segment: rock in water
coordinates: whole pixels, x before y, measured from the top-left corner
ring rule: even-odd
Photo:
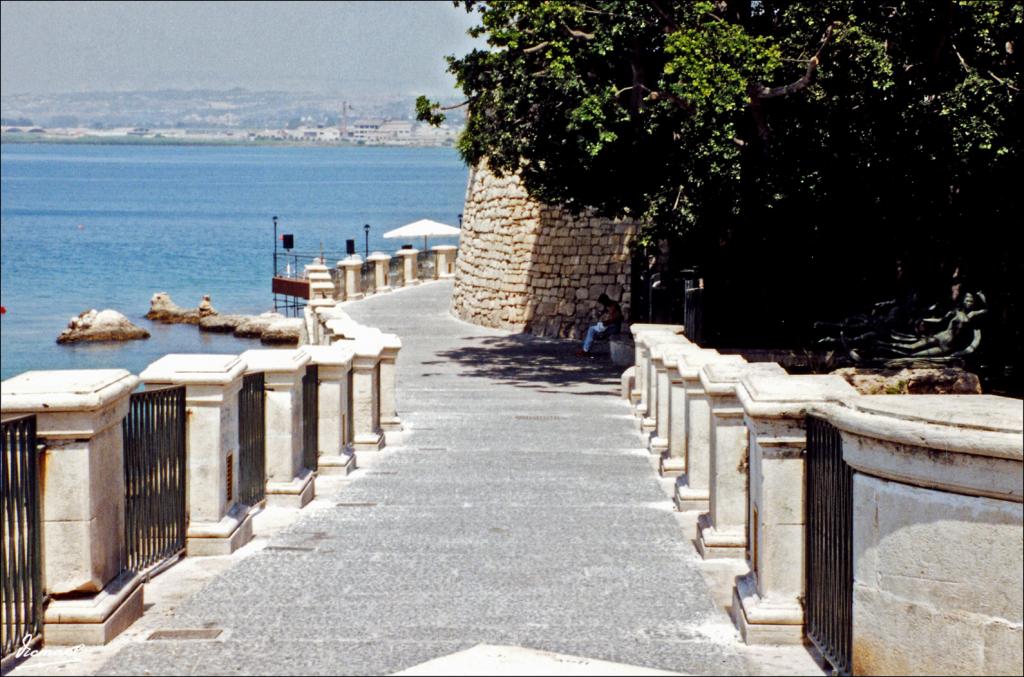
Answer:
[[[213,315],[217,315],[217,311],[211,305],[209,295],[204,295],[202,301],[196,309],[188,309],[178,306],[166,292],[157,292],[152,296],[150,310],[145,317],[153,321],[169,324],[183,323],[188,324],[199,324],[200,319]]]
[[[200,331],[219,333],[232,333],[242,324],[251,319],[246,315],[215,314],[203,317],[199,320],[198,325]]]
[[[876,369],[849,367],[832,372],[842,377],[863,395],[890,394],[982,394],[980,380],[976,374],[957,368],[930,368]]]
[[[284,316],[278,313],[263,313],[262,315],[245,318],[247,320],[234,329],[234,336],[241,338],[260,338],[273,322],[280,319],[285,319]]]
[[[83,341],[124,341],[150,338],[149,332],[130,322],[122,313],[109,309],[98,311],[92,308],[71,319],[68,326],[57,338],[57,343],[62,344]]]
[[[274,345],[299,345],[304,342],[305,327],[303,319],[299,318],[276,319],[266,329],[261,336],[261,342],[265,344]]]

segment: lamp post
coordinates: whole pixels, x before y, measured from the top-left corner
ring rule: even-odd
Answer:
[[[278,218],[276,215],[272,217],[274,232],[274,247],[273,266],[274,276],[277,277],[277,260],[278,232]]]
[[[369,234],[371,227],[368,223],[363,226],[365,237],[365,257],[369,258],[368,257],[369,253],[368,242]]]
[[[461,213],[458,214],[458,220],[459,226],[461,229],[463,222],[463,214]]]

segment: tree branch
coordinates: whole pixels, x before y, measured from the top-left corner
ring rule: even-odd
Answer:
[[[752,83],[751,88],[751,98],[766,99],[789,95],[802,90],[813,82],[818,67],[824,50],[831,41],[837,28],[842,26],[841,22],[836,21],[829,25],[823,34],[820,46],[814,56],[809,60],[804,75],[795,81],[786,85],[775,87],[768,87],[760,83]]]
[[[527,54],[534,53],[542,50],[550,45],[550,41],[545,41],[536,45],[522,49],[522,53]]]
[[[573,29],[563,23],[562,25],[569,34],[573,37],[589,40],[595,39],[595,34]]]

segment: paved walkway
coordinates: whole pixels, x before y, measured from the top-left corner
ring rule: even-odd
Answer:
[[[399,361],[399,407],[407,432],[349,480],[333,506],[305,515],[260,552],[239,562],[178,608],[163,625],[168,628],[225,628],[223,641],[136,642],[123,648],[101,671],[110,674],[387,674],[482,644],[517,646],[686,673],[728,674],[746,671],[731,636],[714,637],[729,621],[712,604],[689,540],[670,511],[670,504],[645,453],[627,404],[617,396],[619,369],[572,358],[575,345],[506,334],[461,323],[447,313],[451,283],[436,283],[351,304],[345,308],[358,320],[401,335],[404,345]]]

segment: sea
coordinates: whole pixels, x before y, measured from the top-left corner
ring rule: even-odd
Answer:
[[[465,194],[468,171],[454,149],[385,147],[143,146],[48,144],[1,144],[0,149],[0,299],[0,376],[5,379],[31,369],[123,368],[137,374],[150,363],[168,353],[238,353],[259,345],[258,341],[204,333],[191,325],[159,325],[144,319],[152,294],[167,291],[179,306],[195,307],[206,293],[221,313],[258,313],[274,309],[271,282],[275,238],[272,217],[278,216],[278,234],[293,234],[296,252],[344,252],[346,239],[355,239],[358,254],[365,253],[364,224],[370,224],[369,249],[392,252],[409,243],[380,237],[387,231],[423,217],[457,226]],[[91,308],[118,310],[151,333],[150,339],[118,343],[59,345],[54,341],[71,317]],[[453,238],[434,238],[429,244],[458,244]]]

